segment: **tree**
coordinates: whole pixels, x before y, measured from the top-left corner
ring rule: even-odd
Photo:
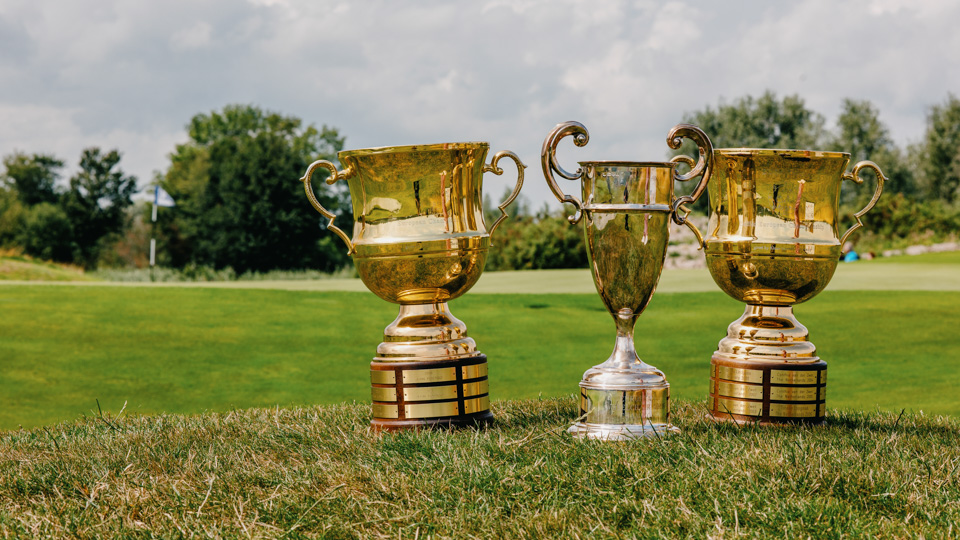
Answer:
[[[581,226],[570,225],[564,209],[552,214],[546,206],[534,215],[530,215],[526,199],[521,195],[505,210],[510,217],[499,225],[492,238],[486,261],[486,270],[550,269],[555,268],[585,268],[588,262]],[[489,197],[484,197],[485,222],[489,228],[501,214],[499,210]],[[501,199],[505,199],[511,189],[507,189]]]
[[[16,243],[28,254],[42,259],[63,262],[73,262],[77,245],[73,240],[73,225],[63,209],[58,205],[47,202],[42,202],[27,209],[24,214],[21,226],[16,233]]]
[[[825,139],[824,120],[823,116],[806,108],[803,99],[794,94],[779,101],[773,91],[767,91],[759,99],[747,96],[738,99],[731,105],[721,103],[715,110],[710,107],[684,115],[683,121],[699,126],[710,138],[714,148],[736,148],[740,147],[794,149],[818,149]],[[673,155],[682,154],[696,158],[696,149],[691,141],[687,140]],[[696,180],[677,186],[677,193],[689,193],[694,189]],[[705,213],[707,206],[706,197],[702,196],[692,208]]]
[[[951,205],[960,200],[960,99],[950,93],[945,103],[933,106],[927,117],[927,130],[919,153],[921,170],[923,175],[922,184],[924,191],[929,198],[942,200]]]
[[[3,181],[15,190],[18,197],[24,205],[29,206],[42,203],[55,203],[59,198],[56,188],[56,182],[59,177],[59,170],[65,165],[62,161],[50,155],[37,154],[29,155],[22,152],[16,152],[3,158],[5,169]]]
[[[18,198],[15,190],[0,186],[0,247],[5,247],[14,245],[18,245],[16,239],[19,232],[22,229],[25,209],[22,203]]]
[[[348,263],[346,249],[325,229],[326,220],[312,210],[297,180],[314,159],[334,160],[344,141],[336,129],[302,126],[301,120],[247,105],[231,105],[218,112],[195,115],[188,126],[189,142],[177,146],[170,158],[170,167],[158,181],[177,201],[176,210],[161,215],[160,235],[167,259],[171,265],[181,267],[189,263],[220,268],[230,267],[239,272],[310,268],[332,271]],[[321,173],[312,179],[317,197],[329,210],[343,217],[337,221],[343,229],[348,207],[345,186],[326,187]]]
[[[62,196],[61,206],[72,228],[73,260],[87,268],[95,267],[104,243],[110,240],[111,236],[121,232],[125,224],[126,209],[132,204],[131,197],[136,189],[136,178],[124,174],[118,167],[121,156],[116,149],[103,154],[100,149],[95,147],[83,150],[80,161],[80,171],[70,179],[68,191]]]
[[[790,149],[797,148],[817,148],[825,136],[824,119],[821,115],[806,108],[803,99],[796,95],[785,97],[782,101],[777,99],[775,93],[768,91],[758,99],[748,96],[740,98],[732,105],[719,104],[716,109],[708,108],[684,115],[684,121],[698,126],[709,136],[715,148],[741,147]]]
[[[888,179],[883,191],[891,193],[902,193],[911,197],[917,193],[917,187],[912,168],[908,165],[906,156],[895,144],[890,135],[887,126],[880,121],[879,112],[868,100],[859,101],[847,98],[843,100],[842,109],[837,121],[837,129],[829,149],[851,153],[851,165],[863,160],[869,160],[877,163]],[[841,200],[846,204],[854,204],[861,206],[873,196],[874,190],[866,185],[858,186],[846,181],[843,185]],[[872,170],[865,174],[873,175]]]

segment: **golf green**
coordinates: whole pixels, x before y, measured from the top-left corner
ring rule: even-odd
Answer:
[[[97,413],[97,405],[116,414],[123,406],[135,413],[195,413],[254,407],[369,401],[368,365],[385,326],[394,318],[397,308],[368,293],[192,287],[149,287],[10,285],[0,287],[0,430],[41,425]],[[808,329],[821,357],[830,364],[829,407],[922,411],[929,414],[960,414],[960,336],[955,327],[960,291],[827,291],[795,311]],[[583,370],[606,359],[614,343],[614,324],[594,294],[470,294],[450,304],[490,361],[492,399],[572,395]],[[729,323],[741,314],[742,306],[719,292],[679,293],[659,292],[637,325],[637,348],[642,358],[667,373],[674,397],[705,398],[710,356]]]

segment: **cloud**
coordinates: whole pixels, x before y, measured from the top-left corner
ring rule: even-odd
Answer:
[[[347,148],[487,139],[494,150],[513,149],[530,167],[523,194],[535,203],[552,199],[538,172],[539,147],[546,133],[559,121],[580,120],[592,131],[588,147],[560,149],[565,164],[580,159],[664,159],[664,134],[688,112],[770,89],[781,95],[800,94],[810,107],[832,119],[844,97],[872,100],[900,143],[921,137],[926,108],[960,87],[960,71],[951,69],[960,38],[951,25],[960,18],[960,5],[948,1],[860,0],[840,3],[816,0],[772,4],[758,0],[725,3],[682,1],[491,0],[453,3],[436,0],[355,2],[279,0],[138,3],[105,0],[56,3],[9,0],[0,5],[0,107],[7,125],[0,129],[0,153],[23,150],[55,152],[72,163],[85,145],[118,146],[124,153],[123,167],[146,181],[163,165],[191,116],[233,103],[253,103],[318,124],[337,126],[347,138]]]
[[[179,52],[203,47],[209,44],[211,40],[212,28],[208,23],[201,21],[182,29],[174,33],[170,39],[170,46],[172,50]]]

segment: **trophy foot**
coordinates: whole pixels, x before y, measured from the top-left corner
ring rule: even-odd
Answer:
[[[457,358],[473,358],[480,354],[477,350],[475,341],[467,335],[467,326],[451,313],[447,303],[438,301],[434,303],[420,304],[400,304],[398,316],[384,331],[384,341],[379,344],[375,361],[388,361],[395,362],[406,361],[447,360]]]
[[[660,381],[646,387],[636,386],[617,388],[591,386],[582,382],[580,386],[580,421],[568,429],[568,433],[582,439],[608,440],[612,441],[651,437],[660,437],[679,433],[679,429],[669,424],[669,385],[660,375]]]
[[[709,416],[715,420],[735,422],[740,425],[749,424],[771,425],[786,424],[822,424],[825,420],[825,399],[827,363],[817,357],[814,345],[809,342],[806,328],[795,319],[790,306],[747,305],[743,316],[729,326],[727,337],[721,341],[711,360],[711,374],[708,401]]]
[[[375,431],[393,431],[409,429],[466,427],[486,424],[494,420],[489,408],[487,359],[485,355],[479,354],[472,357],[443,360],[403,362],[376,360],[371,362],[372,404],[373,417],[371,425]]]
[[[646,438],[656,438],[679,433],[679,429],[669,424],[624,425],[612,424],[589,424],[582,421],[568,428],[567,432],[580,439],[584,439],[608,441],[622,441]]]

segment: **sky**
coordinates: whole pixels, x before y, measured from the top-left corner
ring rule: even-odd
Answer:
[[[540,147],[549,130],[560,121],[578,120],[590,129],[590,143],[581,149],[565,142],[560,151],[561,164],[573,171],[576,160],[661,160],[667,158],[666,133],[689,112],[772,90],[780,97],[797,94],[832,127],[844,98],[870,100],[900,146],[922,139],[928,108],[960,92],[960,2],[946,0],[640,1],[508,0],[248,0],[74,0],[68,1],[0,0],[0,152],[51,153],[67,162],[66,177],[74,171],[83,147],[119,148],[122,168],[147,188],[157,172],[165,170],[176,144],[187,141],[186,126],[192,116],[236,103],[249,104],[338,129],[346,138],[345,149],[446,142],[488,141],[492,151],[513,150],[528,165],[523,194],[532,206],[559,207],[543,180],[539,164]],[[503,178],[487,176],[483,190],[494,198],[514,183],[509,163]],[[564,182],[564,190],[578,192],[574,182]]]

